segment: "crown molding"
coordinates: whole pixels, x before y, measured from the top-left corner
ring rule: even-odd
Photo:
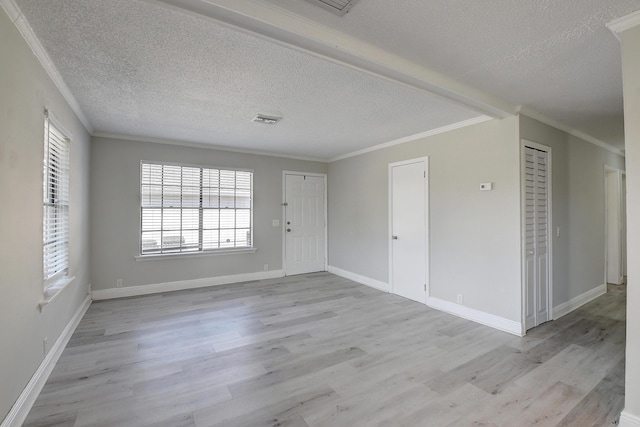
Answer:
[[[560,130],[606,150],[621,157],[625,157],[625,152],[607,143],[576,129],[566,125],[556,120],[550,118],[532,109],[523,107],[518,110],[520,114],[524,115]]]
[[[93,132],[93,128],[77,101],[65,83],[54,64],[32,29],[14,0],[0,0],[0,7],[2,7],[29,46],[49,77],[60,92],[83,125],[89,133]]]
[[[331,158],[327,161],[332,162],[337,161],[375,151],[417,140],[458,129],[484,122],[493,119],[492,117],[482,115],[477,117],[430,130],[411,135],[363,149],[355,151],[342,155]]]
[[[139,142],[146,142],[187,147],[214,150],[237,153],[272,157],[315,162],[327,163],[328,159],[324,158],[309,156],[290,155],[281,153],[277,153],[266,151],[243,149],[231,147],[191,141],[184,141],[131,135],[102,132],[95,132],[90,135],[94,137]]]
[[[640,9],[627,15],[612,21],[605,26],[620,40],[620,34],[625,31],[634,27],[640,25]]]

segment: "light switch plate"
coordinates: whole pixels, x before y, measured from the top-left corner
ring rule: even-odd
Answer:
[[[272,221],[273,228],[274,227],[279,227],[280,223],[279,220],[276,219]]]

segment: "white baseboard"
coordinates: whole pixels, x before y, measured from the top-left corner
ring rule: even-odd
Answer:
[[[513,321],[505,318],[471,308],[434,297],[427,298],[427,306],[439,310],[494,328],[506,332],[519,336],[523,336],[522,325],[520,322]]]
[[[436,309],[488,326],[519,336],[523,336],[522,327],[521,323],[483,312],[436,298],[430,297],[427,301],[427,305],[432,308]],[[380,281],[348,271],[332,266],[328,266],[328,272],[336,275],[385,292],[390,292],[390,287],[388,283]]]
[[[623,411],[620,416],[620,420],[619,427],[640,427],[640,417],[631,414],[625,411]]]
[[[553,319],[556,320],[560,318],[598,297],[606,293],[607,285],[603,284],[596,287],[566,302],[553,307]]]
[[[381,291],[388,292],[390,291],[389,284],[384,282],[380,281],[361,275],[348,271],[332,266],[328,266],[328,272],[336,275],[353,281],[373,288]]]
[[[18,427],[22,425],[41,391],[76,328],[92,302],[88,294],[59,337],[51,348],[7,415],[0,426],[1,427]]]
[[[229,284],[243,282],[284,277],[284,270],[272,270],[268,271],[242,274],[189,280],[160,283],[99,290],[93,290],[91,295],[93,300],[101,300],[144,295],[173,291]]]

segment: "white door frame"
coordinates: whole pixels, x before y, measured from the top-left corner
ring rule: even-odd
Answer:
[[[282,209],[281,216],[282,250],[282,268],[284,276],[287,276],[286,253],[286,175],[309,176],[322,177],[324,181],[324,213],[323,211],[324,219],[324,271],[327,271],[328,267],[328,217],[327,194],[327,174],[295,171],[291,171],[283,170],[282,177]]]
[[[623,213],[623,206],[622,199],[627,196],[623,194],[622,181],[623,176],[626,174],[625,171],[608,165],[604,165],[604,185],[605,227],[605,259],[604,284],[608,284],[608,269],[609,253],[608,246],[609,234],[608,227],[609,223],[608,210],[608,198],[609,194],[607,183],[607,174],[613,174],[617,177],[618,199],[618,209],[617,228],[620,232],[619,251],[620,260],[619,261],[619,272],[621,277],[617,278],[620,282],[624,276],[624,270],[623,257],[626,257],[626,252],[623,248],[624,240],[622,235],[623,229],[622,217]]]
[[[430,295],[430,264],[429,266],[430,255],[429,238],[430,234],[429,221],[430,223],[429,200],[429,188],[430,184],[429,175],[429,157],[426,156],[388,164],[388,236],[389,292],[393,293],[393,244],[392,240],[393,220],[393,179],[392,171],[393,167],[423,162],[425,166],[426,179],[425,188],[425,264],[426,278],[425,276],[426,292],[424,304],[429,299]]]
[[[526,204],[526,184],[523,175],[525,168],[525,163],[524,148],[527,146],[547,152],[549,168],[548,171],[548,192],[547,241],[549,242],[548,251],[548,282],[547,296],[548,302],[548,316],[549,320],[554,320],[553,307],[553,239],[555,227],[553,221],[553,179],[552,148],[542,144],[525,139],[521,139],[520,150],[520,176],[521,186],[520,190],[521,194],[520,216],[521,222],[521,319],[522,335],[526,335],[526,299],[527,295],[525,271],[526,255],[526,224],[525,220]]]

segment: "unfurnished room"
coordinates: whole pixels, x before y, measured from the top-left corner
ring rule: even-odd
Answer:
[[[640,426],[640,0],[570,0],[566,1],[458,0],[0,0],[0,427],[37,426],[271,426]]]

